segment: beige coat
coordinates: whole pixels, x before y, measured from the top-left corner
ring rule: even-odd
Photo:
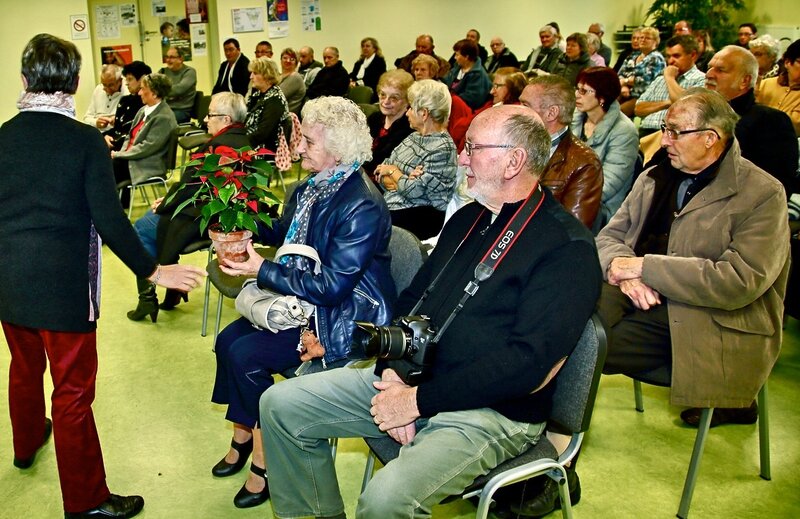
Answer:
[[[667,298],[673,359],[671,400],[673,404],[697,407],[743,407],[749,405],[767,378],[778,356],[781,343],[783,303],[789,267],[789,236],[786,200],[782,186],[778,181],[740,156],[739,143],[735,141],[721,164],[718,176],[683,208],[671,227],[667,255],[645,255],[642,281]],[[605,273],[613,257],[635,257],[633,250],[652,201],[655,183],[645,172],[638,179],[619,211],[596,238],[601,265]]]

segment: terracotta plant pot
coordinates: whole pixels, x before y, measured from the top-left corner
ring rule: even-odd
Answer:
[[[234,262],[245,262],[249,257],[246,249],[248,240],[252,237],[252,232],[248,230],[236,231],[225,233],[219,231],[209,227],[208,233],[220,262],[224,259]]]

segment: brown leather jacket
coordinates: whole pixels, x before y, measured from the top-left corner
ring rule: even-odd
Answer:
[[[557,200],[561,203],[564,208],[591,229],[600,208],[603,184],[602,164],[591,148],[577,138],[568,130],[559,144],[541,176],[540,183],[549,188]]]

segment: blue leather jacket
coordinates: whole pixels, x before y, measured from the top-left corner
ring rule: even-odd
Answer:
[[[317,335],[325,349],[324,365],[346,358],[350,351],[355,319],[386,326],[391,321],[396,290],[391,276],[389,244],[391,233],[391,218],[383,198],[371,182],[357,172],[348,178],[333,196],[314,205],[308,231],[307,244],[315,248],[320,257],[322,272],[318,275],[269,261],[263,263],[257,276],[258,286],[272,289],[280,293],[294,295],[317,306],[315,319]],[[260,225],[259,237],[262,242],[273,245],[282,244],[300,197],[307,187],[305,183],[297,188],[280,219],[274,220],[272,228]]]

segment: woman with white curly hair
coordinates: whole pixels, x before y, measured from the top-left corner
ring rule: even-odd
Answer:
[[[446,85],[437,81],[427,79],[415,82],[408,90],[409,107],[406,113],[411,127],[416,131],[404,139],[384,162],[375,169],[375,176],[385,190],[385,198],[391,212],[392,224],[409,230],[422,240],[436,236],[444,224],[446,207],[452,196],[456,180],[457,162],[456,146],[447,129],[451,106],[451,97]]]
[[[274,383],[273,376],[310,361],[308,372],[343,366],[348,360],[355,320],[385,325],[390,321],[395,289],[390,273],[390,255],[388,249],[391,232],[389,210],[377,189],[362,172],[361,164],[370,159],[372,141],[363,112],[352,101],[339,97],[322,97],[310,101],[303,107],[302,140],[298,150],[302,158],[302,167],[313,173],[292,195],[281,218],[273,221],[272,227],[260,226],[258,240],[267,244],[304,244],[313,247],[320,257],[321,272],[316,273],[305,257],[286,255],[276,262],[264,259],[248,244],[249,258],[245,263],[225,263],[220,267],[226,274],[255,276],[259,286],[283,294],[292,295],[317,306],[309,327],[273,332],[256,328],[244,317],[225,328],[216,341],[217,370],[212,402],[229,405],[226,418],[234,424],[231,448],[227,454],[211,471],[217,477],[232,476],[243,468],[251,452],[253,456],[248,480],[233,500],[236,507],[245,508],[262,504],[269,496],[261,435],[258,424],[260,395]],[[297,353],[300,344],[305,351]]]

